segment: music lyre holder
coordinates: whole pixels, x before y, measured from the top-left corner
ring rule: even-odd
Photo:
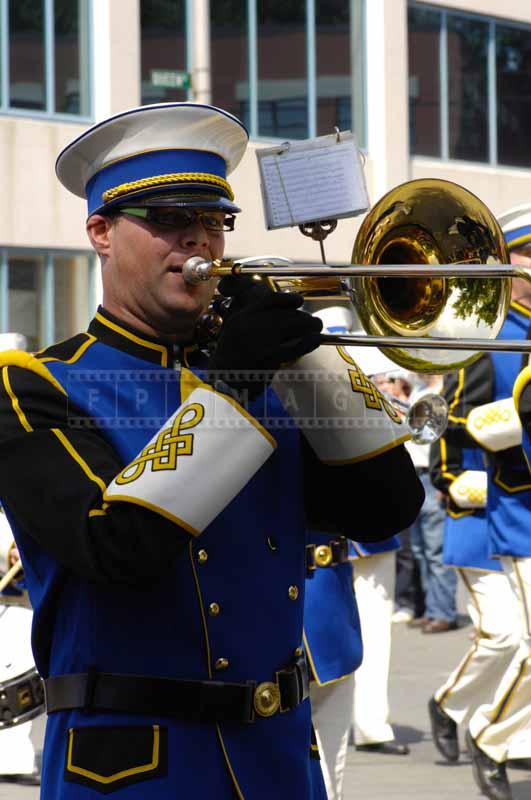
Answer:
[[[322,261],[323,265],[327,263],[324,247],[324,241],[328,235],[336,229],[338,223],[338,219],[325,219],[304,223],[298,226],[301,233],[306,236],[311,238],[315,241],[319,241]],[[340,143],[341,137],[339,129],[336,125],[333,130],[336,135],[336,142]]]

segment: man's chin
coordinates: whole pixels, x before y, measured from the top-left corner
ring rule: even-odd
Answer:
[[[162,333],[170,335],[175,335],[180,339],[187,341],[193,339],[195,329],[199,321],[205,312],[203,308],[198,309],[196,305],[194,308],[179,306],[173,307],[165,307],[159,317],[158,326]]]

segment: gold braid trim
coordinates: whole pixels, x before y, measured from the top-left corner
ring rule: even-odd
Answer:
[[[177,173],[154,176],[122,184],[103,192],[102,197],[103,202],[108,202],[124,195],[137,191],[149,188],[184,182],[200,182],[209,183],[220,187],[226,191],[231,201],[234,199],[234,194],[228,182],[222,178],[213,174],[198,172],[190,172],[188,173]]]

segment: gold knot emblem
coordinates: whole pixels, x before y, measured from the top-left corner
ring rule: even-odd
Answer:
[[[150,465],[153,472],[164,470],[176,470],[179,456],[189,456],[193,454],[193,445],[194,435],[190,433],[182,433],[197,426],[203,420],[205,409],[201,404],[193,403],[182,409],[176,416],[171,426],[161,430],[154,441],[150,442],[132,462],[124,468],[120,474],[115,478],[117,484],[122,485],[130,483],[138,479],[144,473],[146,466]]]
[[[476,503],[486,503],[486,490],[483,488],[478,488],[463,486],[459,488],[458,493],[460,497],[465,498],[471,502]]]
[[[269,717],[275,714],[280,708],[280,691],[277,684],[270,682],[263,682],[257,686],[254,696],[254,707],[257,714],[263,717]]]
[[[496,424],[505,423],[509,422],[512,417],[512,413],[508,408],[502,410],[498,409],[492,409],[483,415],[478,417],[475,423],[475,427],[479,430],[484,427]]]
[[[349,369],[348,373],[351,384],[352,392],[361,394],[364,400],[366,408],[386,413],[389,418],[396,424],[402,424],[402,418],[392,403],[388,401],[370,380],[366,376],[358,366],[354,360],[343,347],[339,346],[336,349],[341,358],[347,363],[354,367],[354,369]]]

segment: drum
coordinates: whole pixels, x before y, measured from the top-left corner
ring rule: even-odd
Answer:
[[[0,730],[27,722],[45,712],[45,704],[43,683],[35,667],[31,649],[31,632],[32,612],[24,608],[0,605]]]

